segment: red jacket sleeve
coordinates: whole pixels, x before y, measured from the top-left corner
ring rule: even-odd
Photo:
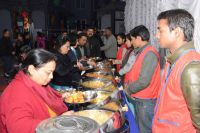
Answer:
[[[15,107],[11,109],[7,112],[9,115],[8,114],[6,118],[7,128],[9,133],[35,133],[35,130],[37,126],[42,120],[38,119],[34,119],[33,117],[32,110],[31,112],[30,107],[25,107],[29,105],[22,105],[21,107],[19,106],[20,107]]]

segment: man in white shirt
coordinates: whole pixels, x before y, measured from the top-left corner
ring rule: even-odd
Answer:
[[[100,48],[102,52],[103,50],[104,52],[106,57],[109,58],[116,58],[117,50],[117,41],[115,37],[112,33],[112,29],[109,27],[108,26],[105,30],[105,36],[102,40],[104,44],[105,45]]]

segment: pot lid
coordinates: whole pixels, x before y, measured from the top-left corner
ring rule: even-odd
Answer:
[[[80,116],[60,116],[58,117],[47,119],[41,122],[36,129],[36,133],[98,133],[99,131],[99,125],[93,120],[89,118]]]

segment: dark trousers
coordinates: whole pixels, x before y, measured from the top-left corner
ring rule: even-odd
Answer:
[[[10,74],[11,70],[12,72],[13,66],[13,61],[12,56],[1,56],[0,58],[1,58],[3,65],[4,72]]]
[[[149,99],[148,100],[146,99],[130,98],[129,97],[129,101],[134,105],[135,111],[135,115],[136,121],[139,127],[140,133],[152,133],[152,122],[154,114],[154,108],[156,103],[156,99],[151,99],[153,100]]]

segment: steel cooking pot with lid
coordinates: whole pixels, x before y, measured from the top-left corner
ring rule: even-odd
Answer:
[[[61,116],[53,118],[47,119],[41,122],[36,129],[36,133],[99,133],[99,126],[97,122],[89,118],[81,116],[76,116],[72,115],[74,116]]]

